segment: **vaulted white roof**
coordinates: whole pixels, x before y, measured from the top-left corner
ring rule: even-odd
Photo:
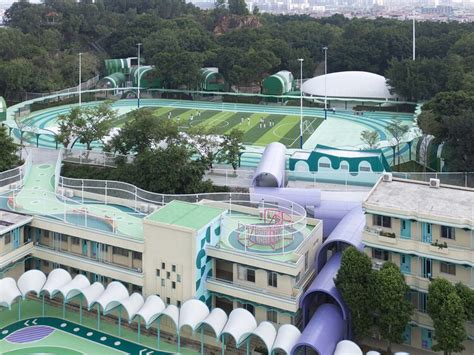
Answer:
[[[141,317],[145,322],[146,326],[149,327],[152,322],[158,318],[160,314],[164,311],[166,307],[164,303],[161,298],[155,295],[151,295],[147,297],[147,298],[144,304],[141,308],[136,314]]]
[[[180,310],[179,317],[179,331],[185,326],[189,326],[192,330],[194,332],[202,321],[210,314],[209,309],[205,303],[197,299],[192,299],[185,301]]]
[[[178,327],[179,321],[179,308],[174,305],[168,305],[165,310],[161,313],[161,316],[166,316],[173,321],[174,324],[178,334],[179,330],[179,325]]]
[[[59,268],[51,271],[48,275],[46,282],[43,287],[41,291],[49,294],[50,298],[54,297],[57,292],[59,292],[59,289],[71,281],[72,279],[71,275],[64,269]]]
[[[218,308],[214,308],[210,313],[201,323],[198,327],[201,326],[205,324],[212,328],[215,334],[216,338],[219,338],[226,323],[228,318],[227,315],[222,309]]]
[[[298,328],[290,324],[284,324],[279,327],[276,338],[272,347],[272,350],[280,350],[286,353],[286,354],[290,354],[293,347],[297,342],[301,335],[301,333]]]
[[[105,290],[95,302],[95,303],[99,304],[102,308],[104,313],[106,313],[119,305],[121,301],[122,301],[129,297],[128,291],[125,286],[121,283],[117,281],[114,281],[109,284]]]
[[[363,355],[363,353],[359,346],[355,343],[351,341],[347,340],[341,340],[337,345],[335,350],[334,355],[344,355],[348,354],[355,355]]]
[[[233,337],[238,347],[241,342],[257,328],[257,323],[253,315],[248,311],[242,308],[237,308],[232,311],[229,316],[228,321],[223,329],[222,334],[227,334]]]
[[[17,282],[17,285],[24,299],[29,292],[35,292],[38,297],[46,281],[46,275],[42,271],[33,269],[27,271],[20,276]]]
[[[353,98],[389,99],[396,98],[390,93],[386,78],[380,75],[368,72],[358,71],[345,71],[343,72],[337,72],[319,76],[310,79],[303,83],[303,92],[307,95],[323,97],[326,91],[328,97]]]
[[[265,343],[268,353],[271,353],[272,349],[272,347],[276,338],[277,332],[273,324],[267,321],[262,321],[258,326],[252,333],[254,335],[258,337]]]
[[[80,290],[80,292],[84,297],[86,300],[87,304],[87,308],[90,309],[97,299],[101,296],[105,289],[101,282],[94,282],[93,284]]]
[[[12,304],[15,299],[21,296],[21,293],[16,284],[16,281],[10,277],[0,279],[0,306],[6,307],[10,309]]]
[[[128,321],[131,322],[137,313],[144,304],[144,300],[142,295],[138,293],[135,292],[127,298],[119,302],[122,306],[127,312],[128,317]]]
[[[62,295],[65,300],[68,300],[78,295],[82,289],[84,289],[91,285],[87,277],[83,275],[79,274],[74,277],[75,278],[60,288],[59,291]]]

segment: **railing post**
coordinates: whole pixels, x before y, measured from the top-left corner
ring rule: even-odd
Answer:
[[[108,184],[106,179],[105,184],[105,203],[107,206],[108,202]]]
[[[136,185],[135,187],[134,202],[135,212],[137,209],[137,190],[138,192]]]

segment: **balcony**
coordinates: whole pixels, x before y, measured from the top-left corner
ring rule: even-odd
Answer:
[[[266,288],[260,288],[256,286],[246,285],[234,283],[226,280],[209,277],[207,279],[207,289],[212,292],[229,296],[234,297],[237,299],[246,300],[268,306],[274,307],[292,312],[296,312],[299,307],[299,299],[302,294],[302,292],[298,289],[293,288],[292,295],[287,295],[272,291]]]
[[[470,248],[465,248],[458,246],[448,245],[444,243],[423,243],[419,237],[411,239],[405,239],[390,233],[383,232],[381,229],[366,227],[363,233],[363,241],[367,246],[390,250],[404,253],[415,254],[422,257],[427,257],[451,262],[455,263],[474,264],[474,251]]]
[[[10,264],[14,263],[20,259],[31,253],[33,248],[33,242],[29,242],[13,250],[0,254],[0,269],[1,269]]]

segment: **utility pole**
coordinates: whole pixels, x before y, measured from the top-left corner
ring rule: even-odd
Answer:
[[[78,101],[79,103],[79,107],[81,107],[82,99],[82,93],[81,89],[82,83],[82,54],[84,53],[79,53],[79,76],[78,91],[79,97]]]
[[[141,51],[140,51],[142,43],[139,43],[137,44],[138,48],[138,60],[137,75],[137,79],[138,86],[137,95],[138,103],[137,101],[138,107],[139,109],[140,107],[140,70],[140,57]]]
[[[302,150],[303,146],[303,63],[304,59],[299,57],[298,61],[300,62],[300,147]]]
[[[412,60],[415,61],[416,57],[416,37],[415,22],[416,24],[415,18],[415,14],[413,11],[412,26]]]
[[[327,46],[323,47],[323,48],[325,59],[325,81],[324,79],[325,90],[324,109],[325,114],[324,118],[326,121],[327,117],[327,52],[328,48]]]

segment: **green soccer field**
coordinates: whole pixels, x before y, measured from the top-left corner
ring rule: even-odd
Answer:
[[[273,142],[280,142],[284,144],[289,148],[299,148],[300,122],[300,117],[292,115],[283,115],[263,113],[253,113],[231,112],[212,110],[205,110],[201,111],[168,107],[163,107],[155,110],[155,114],[158,116],[168,117],[179,120],[181,128],[185,131],[189,127],[198,125],[207,128],[211,128],[218,134],[222,135],[228,133],[233,129],[238,129],[244,132],[243,144],[264,146]],[[305,142],[323,121],[323,118],[317,117],[303,117],[303,124],[304,129],[303,138]]]

